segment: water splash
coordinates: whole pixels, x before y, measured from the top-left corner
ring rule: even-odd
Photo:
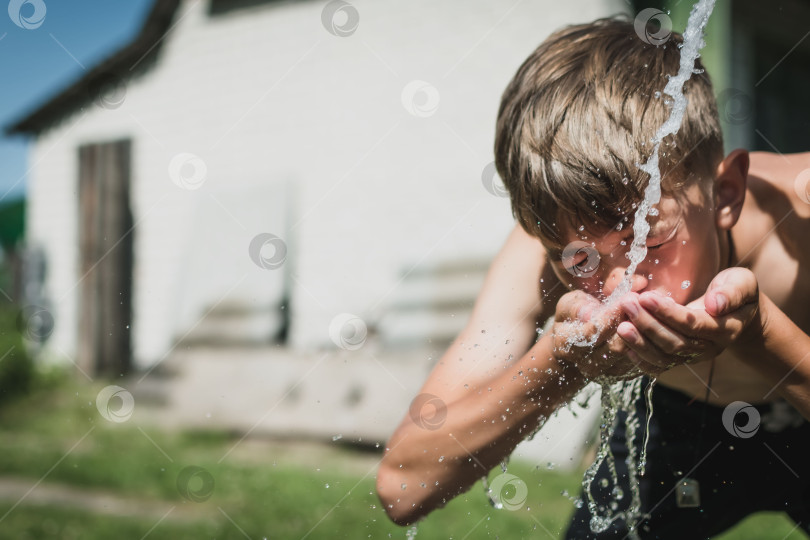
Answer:
[[[636,446],[635,441],[639,423],[638,415],[635,407],[625,408],[625,403],[635,403],[641,395],[642,379],[638,378],[627,383],[620,381],[602,383],[602,413],[600,429],[600,444],[596,458],[583,477],[582,483],[591,517],[590,527],[592,531],[598,533],[607,530],[614,521],[623,518],[631,532],[635,530],[639,520],[641,503],[638,478],[639,469],[636,463]],[[619,410],[625,410],[627,415],[625,422],[628,453],[626,460],[630,490],[630,503],[627,509],[617,513],[618,503],[625,495],[620,485],[614,458],[609,445],[615,426]],[[611,492],[614,500],[603,514],[591,491],[591,486],[601,465],[607,461],[611,479],[603,478],[600,483],[601,487],[614,486]]]
[[[650,434],[650,423],[653,413],[652,391],[658,379],[652,378],[648,384],[645,394],[645,403],[647,412],[646,416],[645,435],[644,441],[642,447],[642,451],[638,466],[640,476],[644,476],[646,469],[646,452]]]
[[[481,478],[484,491],[488,499],[491,506],[498,510],[503,509],[503,504],[500,499],[500,496],[494,496],[488,481],[488,477],[486,475]],[[500,468],[503,474],[507,472],[509,460],[509,455],[500,463]]]

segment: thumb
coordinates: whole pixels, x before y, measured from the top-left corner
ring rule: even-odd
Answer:
[[[750,303],[755,303],[758,299],[758,286],[755,274],[746,268],[735,267],[726,269],[717,274],[710,284],[704,297],[704,305],[707,313],[715,317],[721,316],[737,310]]]

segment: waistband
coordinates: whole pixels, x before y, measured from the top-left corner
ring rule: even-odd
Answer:
[[[679,391],[657,383],[652,392],[652,401],[654,412],[664,412],[678,415],[682,417],[704,417],[721,421],[724,416],[733,418],[738,414],[743,413],[748,416],[752,414],[759,418],[759,422],[766,431],[778,432],[790,427],[797,427],[806,422],[803,416],[791,405],[785,400],[780,398],[768,403],[753,404],[742,401],[738,401],[725,405],[719,405],[709,404]],[[644,377],[644,385],[649,384],[649,377]],[[642,398],[640,405],[646,411],[646,407]]]

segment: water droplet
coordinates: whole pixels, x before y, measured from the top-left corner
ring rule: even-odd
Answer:
[[[333,442],[334,441],[340,440],[342,438],[342,434],[339,434],[332,437]]]
[[[330,487],[329,483],[326,483],[325,486],[326,489],[329,489]]]
[[[600,482],[600,485],[605,488],[608,487],[609,483],[608,479],[606,478],[602,478]]]
[[[626,246],[627,244],[628,243],[624,240],[623,240],[619,242],[621,246]]]
[[[684,280],[683,282],[682,280],[681,287],[682,289],[686,289],[690,287],[691,283],[689,280]]]
[[[444,456],[440,456],[438,460],[438,462],[443,462],[445,458]]]
[[[584,231],[584,225],[580,225],[578,229],[579,233],[580,232]]]
[[[596,533],[600,533],[605,531],[609,526],[611,522],[607,519],[596,515],[591,518],[590,525],[591,531]]]
[[[407,486],[407,484],[402,482],[401,487],[402,490],[406,490]]]

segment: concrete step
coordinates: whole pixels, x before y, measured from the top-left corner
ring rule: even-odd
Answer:
[[[282,311],[274,307],[256,308],[249,306],[227,305],[217,307],[209,312],[201,319],[184,335],[179,338],[179,346],[186,347],[215,346],[261,346],[273,343],[284,323],[284,319]]]
[[[393,295],[390,307],[391,311],[429,309],[447,311],[471,308],[479,293],[485,277],[484,273],[466,273],[465,274],[438,276],[423,276],[417,279],[406,279],[402,281]]]
[[[225,430],[253,437],[318,440],[329,443],[359,445],[384,445],[401,420],[405,418],[427,375],[443,352],[441,348],[422,347],[405,350],[387,347],[378,341],[370,340],[356,352],[333,349],[307,355],[281,347],[243,348],[202,348],[179,350],[167,360],[167,371],[175,374],[164,387],[166,394],[165,406],[157,407],[139,407],[139,387],[148,384],[151,374],[140,382],[125,385],[135,396],[137,414],[148,415],[147,421],[160,424],[168,429],[193,428]],[[561,468],[574,468],[580,466],[582,455],[593,441],[593,427],[598,415],[598,398],[591,397],[592,406],[585,410],[575,406],[577,418],[564,408],[532,441],[519,444],[515,455],[544,465],[551,460]]]
[[[163,418],[177,426],[220,428],[275,436],[330,439],[339,435],[347,440],[384,441],[407,410],[409,401],[415,395],[436,358],[436,354],[428,350],[400,352],[395,360],[389,356],[385,362],[377,358],[382,352],[377,346],[367,343],[358,351],[330,350],[308,356],[279,347],[245,348],[197,348],[178,350],[168,361],[177,374],[166,387],[167,401]],[[139,386],[147,384],[148,376]]]
[[[386,345],[414,345],[428,343],[448,345],[457,336],[468,320],[476,299],[484,282],[487,266],[481,262],[460,261],[431,268],[421,268],[406,275],[393,294],[387,310],[377,323],[378,330]]]

